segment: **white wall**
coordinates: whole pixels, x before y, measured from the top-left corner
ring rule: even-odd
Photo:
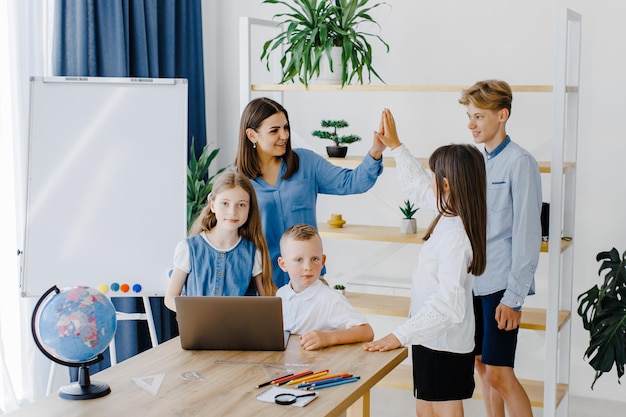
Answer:
[[[616,247],[620,251],[626,250],[626,223],[620,203],[624,203],[621,168],[626,154],[626,142],[617,136],[622,132],[622,103],[626,88],[623,78],[626,46],[625,3],[618,0],[606,0],[602,2],[541,0],[518,2],[495,0],[388,0],[390,7],[377,9],[373,14],[382,27],[380,34],[392,47],[388,55],[375,43],[374,67],[388,84],[470,84],[479,79],[502,78],[513,84],[549,84],[553,83],[556,9],[567,7],[583,15],[583,30],[576,212],[576,236],[574,278],[574,295],[579,294],[599,281],[596,253]],[[286,97],[285,104],[289,112],[296,146],[312,147],[322,153],[325,143],[309,136],[323,118],[344,118],[351,123],[350,132],[360,134],[365,140],[350,147],[350,155],[363,155],[367,150],[382,107],[389,107],[395,113],[401,137],[416,154],[426,156],[437,146],[450,142],[471,142],[466,125],[465,109],[457,103],[458,95],[453,93],[344,93],[340,96],[323,93],[295,93]],[[203,2],[205,21],[216,25],[205,38],[205,62],[210,62],[217,79],[207,85],[208,120],[217,123],[207,129],[221,148],[220,165],[231,163],[235,155],[239,118],[238,17],[245,16],[270,19],[281,7],[261,4],[260,0],[220,0]],[[550,95],[517,93],[514,97],[512,116],[508,128],[512,138],[530,150],[540,160],[548,160],[550,148],[552,104]],[[369,194],[379,197],[320,198],[319,219],[325,219],[332,211],[340,211],[352,223],[396,224],[398,216],[394,173],[388,171]],[[623,400],[625,387],[617,383],[614,371],[603,376],[591,392],[594,370],[582,359],[588,340],[578,316],[574,312],[572,337],[570,395]],[[540,333],[521,332],[517,373],[541,379],[544,336]],[[362,244],[342,242],[341,246],[326,240],[330,268],[348,273],[336,258],[344,258],[346,245],[353,245],[361,255],[371,249]],[[530,306],[545,301],[546,278],[537,276],[538,295],[527,300]],[[408,265],[393,262],[382,269],[391,275],[397,267],[405,275]],[[400,258],[412,261],[411,248],[403,248]],[[424,212],[419,219],[426,224],[429,218]]]

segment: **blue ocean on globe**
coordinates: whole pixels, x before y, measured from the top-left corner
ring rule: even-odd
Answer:
[[[77,286],[63,289],[52,297],[40,310],[39,325],[39,339],[47,352],[56,358],[68,362],[84,362],[94,358],[105,351],[115,334],[117,324],[115,308],[111,302],[104,294],[93,288],[82,286]]]

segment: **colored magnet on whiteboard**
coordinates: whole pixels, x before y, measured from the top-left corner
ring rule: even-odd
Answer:
[[[98,286],[98,290],[104,294],[106,294],[108,292],[109,288],[106,284],[101,284]]]
[[[129,291],[130,287],[128,284],[123,284],[120,286],[120,290],[125,293]]]
[[[141,292],[142,288],[143,287],[139,284],[134,284],[132,288],[133,292],[137,293]]]
[[[115,292],[119,290],[120,289],[120,285],[117,283],[115,282],[110,285],[110,289]]]

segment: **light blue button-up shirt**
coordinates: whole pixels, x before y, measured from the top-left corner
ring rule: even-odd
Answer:
[[[541,228],[540,217],[542,201],[541,188],[541,180],[537,162],[531,154],[515,143],[507,136],[504,142],[490,153],[484,151],[487,179],[487,206],[488,210],[487,243],[487,264],[485,272],[475,280],[474,291],[475,295],[486,295],[505,289],[501,303],[513,308],[520,309],[526,296],[534,293],[534,276],[538,263],[541,241]]]
[[[272,263],[274,281],[277,287],[281,287],[289,282],[288,274],[278,267],[277,260],[280,255],[279,241],[285,230],[294,225],[302,223],[311,225],[317,228],[316,215],[316,203],[318,193],[325,194],[342,195],[363,193],[372,187],[383,170],[382,159],[377,161],[367,154],[360,165],[355,170],[338,167],[312,151],[304,149],[293,149],[299,155],[299,169],[287,180],[282,179],[286,169],[284,160],[281,164],[279,176],[275,186],[270,185],[260,177],[252,180],[259,204],[263,228],[267,242]]]

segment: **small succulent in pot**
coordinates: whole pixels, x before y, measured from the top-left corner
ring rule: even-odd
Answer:
[[[414,215],[419,209],[412,203],[408,199],[404,201],[404,206],[399,207],[405,218],[401,219],[400,230],[402,234],[413,234],[417,233],[417,226],[416,219],[413,218]]]
[[[413,218],[413,216],[419,209],[420,208],[415,208],[414,204],[410,202],[411,201],[407,199],[406,201],[405,199],[404,206],[399,207],[404,216],[405,219],[409,219]]]

